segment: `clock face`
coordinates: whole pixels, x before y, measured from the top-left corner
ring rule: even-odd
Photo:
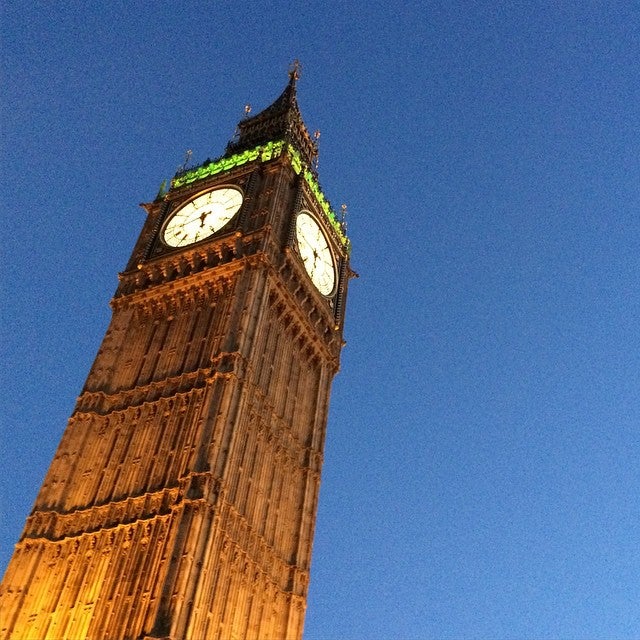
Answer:
[[[333,256],[325,236],[317,221],[309,213],[302,212],[297,215],[296,226],[296,233],[298,249],[306,270],[314,284],[321,294],[328,296],[334,291],[336,280],[336,274]]]
[[[208,191],[197,196],[179,208],[170,218],[163,232],[163,239],[166,244],[172,247],[182,247],[202,240],[209,237],[221,229],[236,215],[243,201],[242,193],[236,188],[224,187]]]

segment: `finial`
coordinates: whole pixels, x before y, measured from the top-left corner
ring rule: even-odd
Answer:
[[[159,188],[158,192],[156,196],[156,200],[161,199],[167,192],[167,181],[163,180]]]
[[[248,116],[250,113],[252,109],[251,105],[248,103],[247,103],[244,108],[245,116]]]
[[[340,224],[344,233],[346,234],[347,230],[347,224],[346,220],[347,210],[347,205],[343,203],[341,206],[341,219]]]
[[[185,153],[185,158],[184,163],[180,166],[178,167],[177,172],[180,173],[186,171],[186,170],[191,159],[193,153],[191,149],[187,149]]]
[[[298,59],[294,59],[293,63],[290,65],[289,72],[289,77],[292,81],[296,81],[299,79],[302,67]]]
[[[317,173],[319,165],[319,146],[320,130],[315,130],[313,134],[313,138],[315,143],[316,151],[312,161],[313,163],[313,167],[316,173]]]

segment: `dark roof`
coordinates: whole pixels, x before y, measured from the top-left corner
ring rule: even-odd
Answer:
[[[243,151],[271,141],[284,139],[294,146],[308,166],[314,166],[318,152],[316,143],[309,134],[304,123],[297,103],[296,92],[297,70],[290,72],[290,79],[283,93],[268,107],[256,115],[242,120],[238,125],[236,137],[227,145],[226,153],[229,154]]]

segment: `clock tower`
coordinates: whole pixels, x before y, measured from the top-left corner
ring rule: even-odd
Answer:
[[[339,367],[350,251],[345,229],[321,191],[315,170],[318,147],[302,121],[296,98],[297,71],[293,69],[286,89],[270,107],[241,122],[223,157],[177,173],[167,191],[145,206],[147,217],[113,299],[112,320],[6,572],[0,591],[1,639],[259,639],[300,639],[302,634],[331,382]]]

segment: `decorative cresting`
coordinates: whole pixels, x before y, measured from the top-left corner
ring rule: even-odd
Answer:
[[[299,66],[295,63],[289,75],[290,79],[288,85],[278,99],[271,105],[256,115],[238,123],[238,138],[230,142],[227,147],[227,154],[234,154],[274,140],[282,139],[291,144],[298,150],[305,164],[313,166],[318,153],[317,145],[308,132],[302,118],[298,105],[296,95],[296,82],[299,76],[298,70]]]
[[[343,222],[338,217],[322,191],[314,173],[304,164],[300,155],[292,145],[283,140],[270,141],[262,145],[231,155],[226,155],[214,161],[208,161],[199,166],[179,174],[172,180],[171,187],[175,189],[188,185],[208,177],[216,175],[255,161],[263,163],[280,157],[284,151],[290,156],[292,167],[297,175],[302,175],[324,213],[328,221],[344,246],[349,248],[349,241],[346,235]]]

